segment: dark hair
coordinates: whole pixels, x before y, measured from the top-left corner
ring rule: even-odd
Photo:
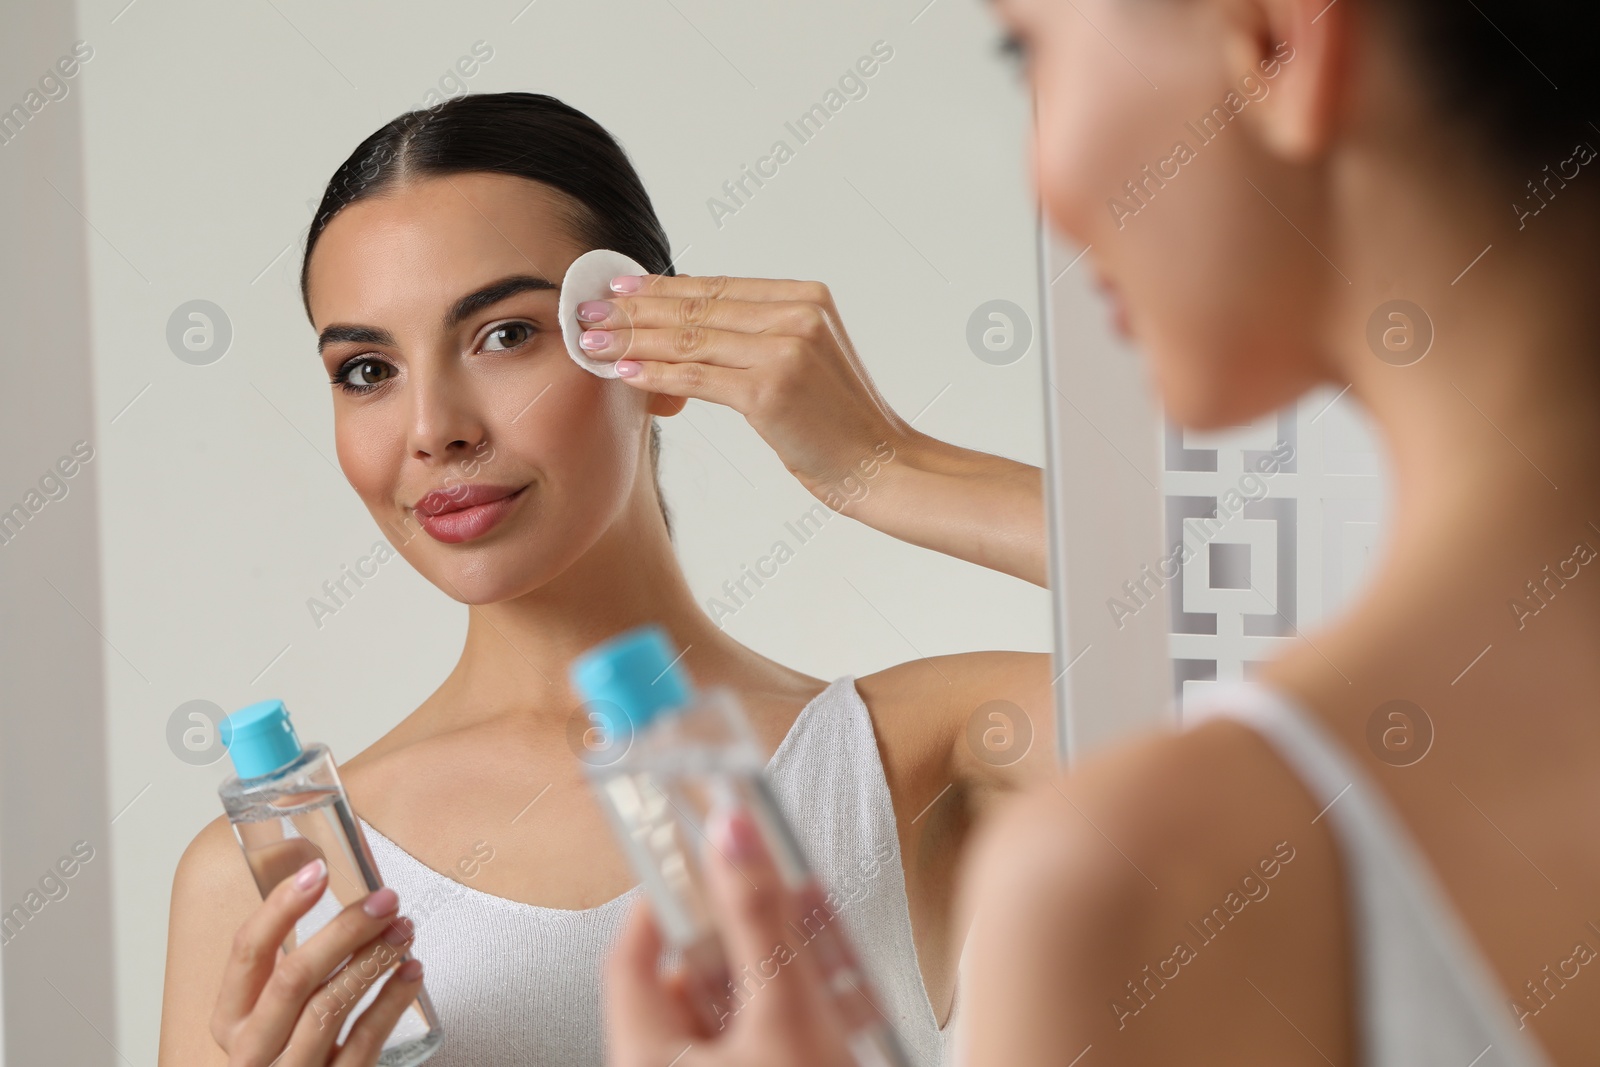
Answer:
[[[651,274],[673,275],[669,242],[639,177],[623,149],[610,134],[590,117],[549,95],[523,92],[460,95],[433,107],[400,115],[366,138],[333,173],[307,235],[300,277],[302,300],[309,319],[308,271],[312,252],[326,224],[346,206],[393,189],[409,180],[472,172],[495,172],[542,183],[560,192],[561,217],[580,244],[619,251],[635,259]],[[657,496],[670,538],[673,526],[659,483],[660,426],[651,419],[650,455]]]
[[[1592,0],[1373,0],[1373,10],[1394,18],[1404,50],[1417,58],[1427,75],[1432,100],[1442,116],[1486,135],[1488,145],[1513,167],[1534,167],[1570,153],[1578,139],[1600,148],[1600,94],[1597,89],[1595,49],[1600,13]]]

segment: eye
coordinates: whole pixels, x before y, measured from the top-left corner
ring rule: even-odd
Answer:
[[[506,351],[520,346],[530,340],[535,331],[531,324],[519,321],[509,321],[491,327],[485,337],[485,349],[491,351]],[[494,342],[499,338],[499,344]]]
[[[995,51],[1006,61],[1019,70],[1026,65],[1028,57],[1028,49],[1021,37],[1012,31],[1006,31],[995,41]]]
[[[331,380],[331,384],[336,385],[347,393],[354,394],[366,393],[378,387],[384,379],[393,375],[387,374],[374,379],[368,376],[385,370],[393,372],[392,365],[382,360],[369,356],[357,356],[342,365]],[[357,380],[353,382],[349,380],[353,371]]]

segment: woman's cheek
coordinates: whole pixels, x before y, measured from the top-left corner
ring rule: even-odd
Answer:
[[[526,453],[548,477],[564,477],[566,495],[613,503],[629,482],[648,395],[616,381],[599,378],[573,366],[573,376],[552,384],[549,390],[517,423],[528,422],[526,434],[518,434]]]
[[[403,457],[403,442],[395,433],[376,420],[364,419],[359,414],[336,416],[335,447],[341,470],[360,499],[376,514],[399,505],[394,493],[394,478]]]
[[[1081,246],[1110,238],[1108,200],[1117,194],[1125,177],[1126,160],[1138,155],[1132,146],[1133,116],[1111,105],[1102,91],[1096,91],[1091,70],[1046,74],[1038,96],[1034,146],[1036,183],[1055,228]]]
[[[589,451],[598,446],[616,418],[612,410],[617,404],[607,387],[614,384],[624,390],[627,386],[599,378],[571,364],[570,360],[542,381],[529,382],[528,393],[538,395],[525,409],[503,423],[503,431],[534,446],[536,454],[554,459]]]
[[[1054,230],[1060,235],[1080,245],[1089,243],[1086,182],[1082,170],[1082,156],[1074,151],[1076,139],[1063,123],[1066,119],[1057,83],[1046,81],[1038,87],[1031,153],[1034,183]]]

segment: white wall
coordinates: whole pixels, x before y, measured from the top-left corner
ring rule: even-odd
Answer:
[[[1026,176],[1027,103],[1020,83],[992,56],[996,29],[978,0],[749,4],[738,0],[326,5],[307,0],[237,5],[185,0],[80,0],[76,17],[95,50],[68,103],[82,119],[84,160],[77,239],[87,250],[88,300],[68,303],[61,327],[93,335],[91,397],[100,508],[79,511],[98,536],[104,607],[84,611],[102,633],[84,667],[48,663],[104,693],[105,736],[74,739],[110,758],[89,789],[105,819],[115,816],[99,871],[115,873],[110,948],[116,996],[93,1015],[104,1034],[67,1063],[122,1056],[139,1067],[155,1062],[169,876],[186,841],[214,813],[225,762],[193,767],[169,744],[169,723],[187,701],[208,699],[227,711],[272,694],[288,700],[304,733],[351,755],[415,707],[454,664],[466,611],[396,560],[318,631],[305,601],[374,542],[378,532],[333,462],[330,403],[295,287],[300,245],[322,183],[361,138],[423,97],[478,40],[494,49],[469,89],[547,91],[588,112],[620,137],[654,197],[682,271],[822,279],[832,287],[854,341],[889,402],[928,433],[1038,464],[1043,460],[1034,210]],[[1049,597],[1043,590],[894,542],[838,518],[727,624],[731,633],[765,653],[822,678],[866,673],[912,657],[978,648],[1049,649]],[[663,478],[691,587],[708,596],[812,503],[736,412],[697,404],[664,424]],[[705,204],[881,38],[895,56],[737,215],[716,226]],[[1027,355],[1003,367],[979,360],[966,344],[969,317],[993,298],[1018,304],[1035,336]],[[178,360],[165,337],[173,310],[196,298],[219,305],[233,331],[227,354],[205,367]],[[63,359],[43,333],[38,350],[6,359]],[[59,210],[39,185],[30,203]]]

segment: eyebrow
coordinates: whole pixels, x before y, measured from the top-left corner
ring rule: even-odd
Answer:
[[[443,325],[446,330],[453,329],[473,314],[521,292],[558,290],[560,285],[547,279],[531,275],[511,275],[491,283],[460,298],[444,316]],[[320,332],[318,342],[319,353],[331,344],[347,342],[393,346],[395,342],[392,334],[380,328],[347,324],[331,324]]]
[[[446,329],[452,329],[464,320],[479,311],[511,296],[526,291],[546,291],[559,289],[558,284],[540,277],[529,275],[512,275],[492,283],[460,298],[445,317],[443,324]]]

